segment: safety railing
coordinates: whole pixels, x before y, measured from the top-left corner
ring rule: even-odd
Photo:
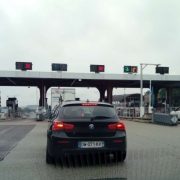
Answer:
[[[115,107],[119,116],[130,117],[140,117],[140,111],[139,107],[117,107],[119,106]],[[169,107],[167,108],[152,108],[152,109],[151,113],[153,114],[155,113],[170,114],[171,112],[176,110],[178,108],[176,107]],[[144,113],[147,114],[149,113],[149,109],[148,107],[144,107]]]
[[[131,117],[140,117],[140,113],[139,108],[116,108],[118,115],[118,116]]]

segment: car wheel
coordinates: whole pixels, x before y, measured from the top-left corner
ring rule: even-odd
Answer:
[[[53,161],[53,157],[49,154],[48,150],[46,150],[46,162],[47,164],[51,164]]]
[[[114,153],[113,152],[115,162],[123,162],[125,160],[126,156],[126,151],[124,152],[119,151]]]

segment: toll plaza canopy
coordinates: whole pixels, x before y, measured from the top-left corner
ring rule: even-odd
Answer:
[[[48,87],[55,87],[59,86],[64,87],[91,87],[108,86],[110,85],[114,87],[118,87],[139,88],[140,86],[140,74],[117,74],[95,73],[80,73],[58,72],[46,72],[24,71],[0,71],[0,86],[34,86],[45,85]],[[148,89],[150,78],[152,82],[152,86],[167,87],[180,87],[180,76],[178,75],[156,75],[144,74],[143,77],[143,87],[147,87]]]
[[[140,84],[141,74],[118,74],[96,73],[93,72],[89,73],[81,73],[59,72],[45,72],[25,71],[21,71],[15,70],[17,71],[0,71],[0,86],[37,86],[40,91],[40,96],[39,105],[43,107],[46,98],[46,94],[47,90],[51,87],[95,87],[99,90],[100,96],[100,101],[105,98],[105,92],[107,89],[107,101],[112,104],[112,94],[113,88],[140,88]],[[164,74],[166,75],[154,74],[155,75],[147,74],[143,74],[143,88],[149,88],[151,79],[151,85],[154,89],[155,99],[157,99],[157,95],[160,88],[166,88],[168,92],[168,103],[171,104],[172,100],[172,89],[180,87],[180,75],[170,75]]]

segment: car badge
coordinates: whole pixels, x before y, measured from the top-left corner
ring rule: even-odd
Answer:
[[[90,124],[89,127],[90,129],[94,129],[94,124]]]

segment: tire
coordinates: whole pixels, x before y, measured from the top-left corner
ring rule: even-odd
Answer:
[[[53,158],[49,153],[47,149],[46,151],[46,163],[48,164],[52,164],[53,160]]]
[[[114,153],[113,154],[115,162],[123,162],[126,158],[126,151],[124,152],[118,151]]]

